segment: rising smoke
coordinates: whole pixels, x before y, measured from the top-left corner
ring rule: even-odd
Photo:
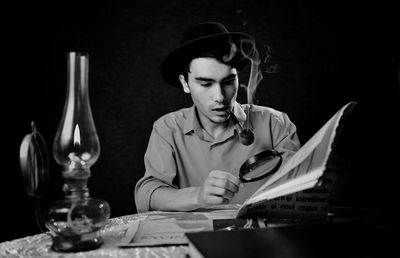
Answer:
[[[254,41],[249,39],[243,39],[240,41],[235,43],[230,40],[230,50],[228,54],[223,57],[223,61],[227,62],[235,58],[236,53],[240,52],[242,57],[247,58],[250,62],[250,72],[247,84],[241,84],[240,86],[246,90],[247,100],[247,104],[257,104],[255,96],[257,87],[263,78],[263,73],[270,74],[279,72],[280,68],[278,64],[271,64],[271,48],[268,46],[266,46],[265,57],[261,58],[257,49],[256,45]],[[261,69],[261,65],[264,65],[265,68]]]

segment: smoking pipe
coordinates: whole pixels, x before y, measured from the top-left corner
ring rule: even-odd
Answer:
[[[227,108],[227,110],[230,115],[239,134],[239,138],[240,142],[244,145],[251,145],[254,141],[254,134],[251,129],[245,128],[242,127],[239,122],[237,118],[234,114],[232,110],[229,108]]]

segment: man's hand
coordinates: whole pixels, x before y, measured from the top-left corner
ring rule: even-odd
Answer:
[[[160,187],[155,190],[151,196],[150,210],[177,211],[189,211],[201,208],[208,208],[216,205],[228,203],[231,198],[237,193],[242,184],[238,178],[227,172],[216,170],[212,170],[201,187],[188,187],[179,189],[171,187]]]
[[[210,172],[207,178],[203,184],[199,189],[197,198],[199,206],[203,208],[206,208],[210,206],[221,204],[226,204],[239,190],[240,185],[242,184],[239,179],[230,173],[218,170],[214,170]]]

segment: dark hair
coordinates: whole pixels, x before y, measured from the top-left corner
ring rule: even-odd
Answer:
[[[230,43],[227,45],[219,46],[219,47],[212,49],[201,51],[198,52],[191,55],[184,63],[181,70],[183,75],[186,82],[188,81],[188,73],[190,73],[190,65],[191,61],[197,58],[214,58],[224,64],[237,68],[236,65],[235,61],[236,45],[232,43]]]

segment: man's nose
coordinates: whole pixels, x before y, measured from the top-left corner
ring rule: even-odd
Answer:
[[[221,85],[217,84],[216,84],[213,90],[214,90],[213,95],[213,101],[218,102],[223,102],[225,97],[224,98],[224,93],[222,88]]]

